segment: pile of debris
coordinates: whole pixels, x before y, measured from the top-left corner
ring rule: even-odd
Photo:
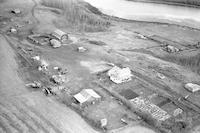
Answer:
[[[39,64],[38,69],[40,71],[47,71],[48,69],[49,64],[45,61],[46,60],[41,59],[41,57],[37,55],[38,56],[34,56],[30,58],[34,60],[33,61],[37,62]]]
[[[148,38],[146,36],[139,33],[137,35],[138,38],[146,40]]]
[[[34,83],[30,83],[26,84],[26,87],[37,88],[41,88],[42,86],[40,82],[36,81],[32,82]]]
[[[167,45],[165,48],[165,50],[169,53],[173,53],[181,51],[177,48],[171,45]]]
[[[48,69],[49,64],[44,60],[40,60],[40,65],[38,66],[38,70],[41,71],[47,71]]]
[[[64,83],[65,81],[66,80],[64,75],[54,75],[51,77],[51,81],[54,82],[54,83],[59,85]]]
[[[66,69],[64,69],[60,67],[55,67],[52,69],[57,70],[59,75],[63,75],[67,74],[68,70]]]
[[[36,34],[31,34],[33,35],[29,35],[27,38],[36,44],[44,46],[42,45],[46,45],[49,44],[50,40],[50,39],[48,35]]]
[[[55,95],[59,94],[62,90],[66,90],[67,89],[63,86],[49,86],[47,87],[43,87],[42,91],[47,95]]]
[[[113,67],[113,68],[108,71],[108,73],[107,73],[110,78],[110,80],[114,82],[115,83],[119,84],[125,82],[127,82],[133,79],[131,77],[133,76],[130,69],[128,67],[124,68],[120,68],[116,66]]]
[[[50,41],[50,45],[54,48],[58,48],[61,47],[62,43],[61,45],[61,42],[55,39],[51,39]]]
[[[79,47],[77,48],[78,52],[82,53],[86,51],[87,51],[87,49],[83,47]]]
[[[38,56],[34,56],[30,58],[33,59],[35,61],[40,61],[40,56],[36,55]]]

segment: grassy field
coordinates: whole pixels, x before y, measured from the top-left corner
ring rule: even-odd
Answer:
[[[80,1],[76,0],[42,0],[42,5],[49,7],[57,8],[63,10],[64,14],[65,19],[66,17],[66,21],[70,26],[74,26],[79,29],[85,31],[91,32],[100,31],[104,31],[110,26],[110,22],[101,16],[102,15],[100,11],[97,9],[87,4],[81,4]]]
[[[194,56],[179,56],[169,55],[165,57],[165,60],[176,63],[180,65],[184,66],[190,69],[199,74],[200,74],[200,54],[198,54]]]

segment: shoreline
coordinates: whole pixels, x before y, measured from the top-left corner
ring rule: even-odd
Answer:
[[[97,7],[95,7],[89,3],[85,1],[83,2],[82,0],[82,3],[86,8],[92,12],[94,12],[88,8],[88,6],[93,8],[91,9],[96,9],[94,10],[100,12],[96,15],[99,15],[104,18],[109,19],[111,19],[113,21],[126,22],[131,23],[135,22],[148,23],[159,24],[172,25],[184,28],[188,28],[192,30],[195,30],[200,31],[200,28],[196,27],[192,27],[187,25],[180,25],[175,23],[161,22],[154,22],[142,20],[134,20],[122,18],[116,16],[112,16],[104,13],[100,11]],[[127,0],[125,1],[139,2],[150,3],[154,3],[153,1],[141,0]],[[172,5],[177,6],[171,2],[170,2],[171,4],[168,3],[168,5]],[[162,4],[166,2],[161,3],[163,2],[159,3],[155,3],[158,4]],[[197,6],[199,7],[195,7],[198,8],[200,7],[200,6]],[[178,6],[178,3],[177,4]],[[180,7],[180,4],[179,5]]]
[[[187,28],[191,30],[193,30],[200,31],[200,29],[196,27],[192,27],[184,25],[181,25],[173,23],[161,22],[154,22],[150,21],[136,20],[126,19],[114,16],[110,16],[105,14],[102,14],[105,16],[111,18],[111,20],[118,22],[135,23],[133,22],[140,23],[149,23],[153,24],[166,25],[173,25],[178,27]]]
[[[151,1],[147,0],[127,0],[125,1],[136,2],[150,3],[161,4],[169,5],[176,6],[188,7],[193,8],[200,8],[200,5],[187,4],[176,2],[168,2],[166,1],[167,2],[163,1],[149,0]]]

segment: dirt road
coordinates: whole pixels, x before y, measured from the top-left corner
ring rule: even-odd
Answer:
[[[60,104],[50,97],[45,97],[42,93],[28,90],[24,85],[24,83],[19,76],[17,70],[19,69],[15,59],[16,58],[15,53],[3,36],[0,35],[0,70],[1,68],[0,75],[1,75],[0,82],[0,132],[13,133],[26,133],[30,132],[37,133],[80,133],[95,133],[96,131],[91,128],[80,116],[70,109],[65,106]]]

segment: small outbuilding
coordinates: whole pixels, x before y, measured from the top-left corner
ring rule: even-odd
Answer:
[[[17,32],[17,29],[13,28],[10,28],[10,32],[14,34],[18,33]]]
[[[58,48],[61,47],[61,42],[55,39],[51,39],[50,41],[50,45],[54,48]]]
[[[83,89],[82,91],[75,95],[74,96],[74,97],[76,100],[77,101],[81,104],[88,102],[91,102],[101,99],[101,96],[98,94],[92,89]]]
[[[19,9],[15,9],[11,10],[11,13],[16,14],[20,14],[21,12],[21,10]]]
[[[191,83],[187,83],[186,85],[185,83],[185,88],[189,91],[194,93],[195,92],[199,91],[200,89],[200,85],[195,84]]]
[[[77,48],[78,52],[82,53],[86,51],[87,51],[87,49],[83,47],[79,47]]]
[[[67,41],[69,37],[68,38],[68,34],[58,29],[56,29],[51,35],[56,39],[62,42],[63,42]]]

